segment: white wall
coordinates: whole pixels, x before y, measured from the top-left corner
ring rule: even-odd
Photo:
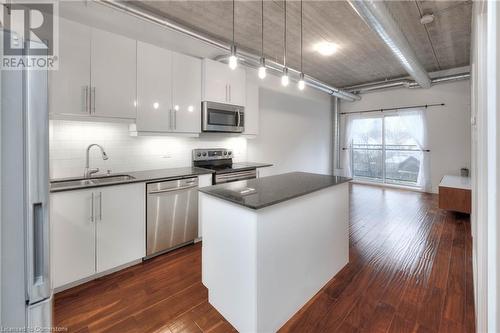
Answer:
[[[259,84],[259,135],[254,139],[248,140],[248,160],[256,162],[266,162],[275,164],[270,168],[265,168],[260,171],[261,176],[270,175],[294,171],[303,171],[324,174],[331,174],[332,140],[332,125],[331,108],[332,99],[329,95],[314,90],[308,87],[303,91],[298,91],[295,82],[291,82],[288,87],[283,88],[278,77],[269,74],[265,80],[259,80],[255,71],[248,71],[247,76]]]
[[[198,138],[191,138],[168,136],[135,137],[129,135],[127,124],[117,123],[102,123],[52,120],[50,124],[50,175],[51,179],[57,178],[82,176],[85,165],[85,155],[86,147],[92,143],[97,143],[103,146],[110,158],[106,161],[102,160],[99,149],[92,148],[90,159],[90,167],[99,167],[103,173],[110,168],[113,173],[120,172],[180,167],[192,166],[192,148],[228,148],[234,151],[236,161],[246,161],[247,147],[247,139],[243,137],[213,135],[208,134]]]
[[[405,106],[445,103],[446,106],[432,107],[427,110],[428,127],[428,138],[430,153],[430,173],[433,192],[437,192],[439,183],[442,177],[447,174],[454,175],[460,175],[460,168],[471,166],[471,157],[470,152],[471,148],[470,101],[470,80],[435,85],[429,89],[410,89],[404,88],[363,94],[361,101],[351,102],[341,101],[340,111],[345,112]]]

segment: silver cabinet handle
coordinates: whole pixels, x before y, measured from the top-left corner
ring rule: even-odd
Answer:
[[[92,107],[90,112],[91,114],[96,112],[96,89],[97,88],[93,87],[91,89],[91,95]]]
[[[229,91],[229,102],[232,102],[231,86],[230,84],[228,85]]]
[[[171,109],[169,109],[169,129],[172,130],[173,128],[173,114],[172,116],[173,110]]]
[[[94,209],[94,194],[92,191],[91,196],[91,214],[90,218],[91,222],[95,222]]]
[[[228,84],[226,84],[225,89],[225,101],[228,102]]]
[[[99,192],[99,220],[102,221],[102,192]]]
[[[89,104],[89,88],[90,87],[87,86],[83,87],[84,100],[83,103],[83,112],[86,113],[90,113]]]
[[[177,120],[177,110],[174,110],[174,130],[176,130]]]

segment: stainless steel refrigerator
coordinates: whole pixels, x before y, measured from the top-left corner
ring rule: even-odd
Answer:
[[[30,328],[26,331],[35,331],[52,326],[52,286],[50,276],[50,232],[48,208],[48,138],[48,74],[46,70],[2,70],[0,74],[1,94],[1,134],[1,281],[1,328]]]

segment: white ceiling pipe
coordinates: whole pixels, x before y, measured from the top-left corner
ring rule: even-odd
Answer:
[[[357,0],[349,0],[350,5],[372,30],[375,31],[390,49],[410,76],[423,88],[429,88],[431,85],[431,80],[427,72],[418,60],[414,51],[387,8],[383,1],[367,0],[369,1]]]
[[[313,79],[306,75],[304,78],[306,85],[329,94],[336,97],[352,102],[356,100],[360,100],[361,98],[359,95],[348,92],[344,90],[334,88],[317,80]],[[255,59],[251,59],[242,55],[240,52],[238,55],[238,62],[242,63],[248,67],[256,69],[260,67],[260,62]],[[283,72],[283,65],[278,63],[266,60],[266,67],[280,76]],[[230,55],[221,55],[216,57],[215,60],[222,62],[227,63]],[[290,69],[289,73],[293,73],[298,82],[299,72]]]
[[[136,6],[126,1],[106,0],[95,0],[93,1],[121,11],[139,18],[162,26],[181,33],[228,52],[231,50],[231,45],[214,39],[166,19],[161,16]],[[309,76],[308,81],[310,86],[327,93],[349,101],[359,100],[362,98],[357,95],[326,84]],[[248,61],[259,61],[261,57],[242,51],[238,51],[238,55]],[[282,71],[283,65],[270,60],[266,59],[266,66],[269,68],[281,68],[280,71]],[[297,73],[301,72],[290,67],[288,72]]]
[[[359,94],[366,93],[371,91],[388,90],[386,89],[401,88],[403,87],[408,88],[420,88],[419,84],[414,81],[404,78],[403,79],[399,79],[377,82],[352,86],[344,88],[345,90]],[[463,80],[470,78],[470,73],[460,73],[446,76],[442,76],[431,79],[431,86],[442,83]]]

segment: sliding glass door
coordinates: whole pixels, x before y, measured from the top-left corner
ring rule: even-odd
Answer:
[[[423,132],[421,117],[413,114],[403,115],[392,115],[352,119],[350,126],[350,133],[351,171],[354,179],[383,183],[387,183],[411,186],[418,186],[422,163],[423,153],[418,140]]]

